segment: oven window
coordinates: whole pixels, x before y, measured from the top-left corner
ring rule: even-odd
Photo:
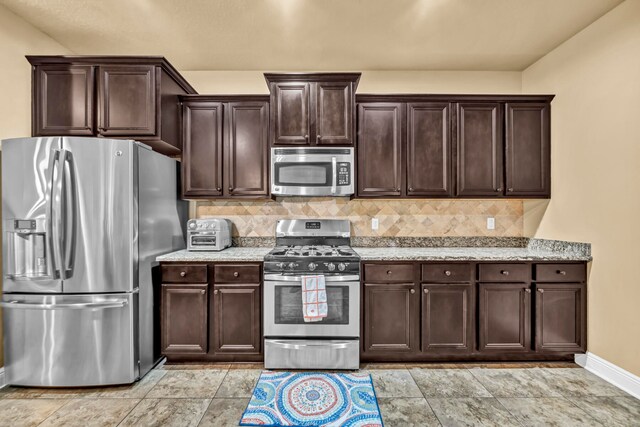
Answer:
[[[276,185],[285,186],[294,186],[298,185],[305,186],[331,186],[332,182],[332,165],[329,163],[284,163],[275,163],[275,175]]]
[[[302,309],[301,285],[289,285],[275,286],[275,324],[304,324]],[[315,322],[312,324],[321,324],[344,325],[349,324],[349,286],[326,286],[328,306],[328,316],[319,322]]]

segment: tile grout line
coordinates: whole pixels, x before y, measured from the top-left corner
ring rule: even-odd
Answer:
[[[211,399],[214,400],[212,399],[216,398],[217,394],[220,390],[223,384],[229,373],[230,369],[227,369],[224,376],[221,381]]]
[[[74,400],[75,399],[68,399],[66,402],[57,409],[54,411],[39,423],[36,425],[40,426],[48,419],[52,417],[54,415],[64,407],[68,405],[70,402]]]
[[[209,409],[213,401],[213,398],[209,399],[208,398],[209,402],[208,405],[202,413],[201,417],[198,419],[198,423],[194,425],[199,426],[204,418],[204,417]],[[226,378],[226,375],[225,376]]]
[[[144,397],[142,398],[140,398],[137,404],[132,407],[116,425],[116,426],[120,426],[129,415],[144,401]]]

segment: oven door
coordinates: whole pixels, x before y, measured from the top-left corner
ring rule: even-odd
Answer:
[[[294,149],[272,148],[271,187],[271,194],[276,195],[301,196],[345,196],[354,194],[353,169],[354,160],[352,148],[331,149],[321,148],[302,148]]]
[[[297,276],[283,276],[286,280],[279,281],[265,280],[264,285],[264,337],[328,337],[355,338],[359,337],[360,305],[360,280],[353,281],[353,276],[325,276],[328,308],[328,316],[319,322],[306,323],[303,319],[301,278]]]

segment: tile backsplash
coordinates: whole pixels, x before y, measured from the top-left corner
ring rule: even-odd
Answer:
[[[450,236],[479,236],[518,237],[523,236],[523,204],[521,200],[431,200],[415,199],[393,200],[386,199],[364,200],[351,200],[340,198],[309,198],[287,197],[274,200],[246,201],[217,201],[197,202],[195,213],[197,218],[222,217],[230,219],[234,224],[233,236],[250,237],[273,237],[276,220],[288,218],[327,218],[350,219],[354,236],[415,237]],[[486,230],[486,219],[490,216],[496,219],[495,230]],[[379,218],[379,230],[371,230],[371,218]]]

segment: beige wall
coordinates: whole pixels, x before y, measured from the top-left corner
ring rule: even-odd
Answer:
[[[72,54],[70,51],[5,8],[0,5],[0,57],[2,61],[0,68],[0,140],[13,137],[29,136],[31,132],[30,124],[31,116],[30,108],[31,92],[31,81],[30,66],[24,56],[28,54]],[[2,346],[2,319],[0,315],[0,366],[4,365]]]
[[[638,277],[638,264],[640,256],[640,0],[628,0],[560,46],[524,71],[522,77],[524,92],[556,93],[552,107],[552,198],[544,213],[544,203],[526,203],[525,231],[539,237],[592,242],[593,259],[589,287],[589,351],[635,374],[640,376],[640,318],[638,314],[640,303],[640,285]]]

